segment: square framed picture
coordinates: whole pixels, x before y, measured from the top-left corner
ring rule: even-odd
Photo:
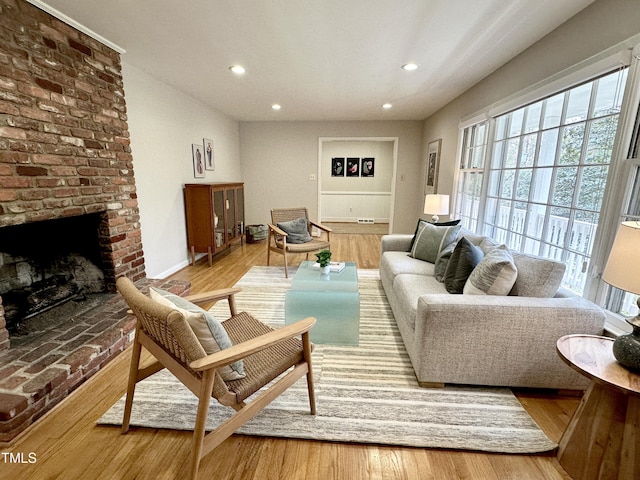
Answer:
[[[331,165],[331,177],[345,177],[345,157],[333,157]]]
[[[360,158],[354,157],[348,157],[346,161],[346,177],[359,177],[359,170]]]
[[[213,141],[205,138],[203,141],[203,150],[205,166],[205,169],[211,171],[215,170],[215,161],[214,154]]]
[[[195,178],[205,178],[205,169],[203,151],[203,145],[196,144],[192,144],[193,169]]]
[[[375,169],[375,158],[371,157],[365,157],[361,159],[360,174],[361,177],[373,177]]]

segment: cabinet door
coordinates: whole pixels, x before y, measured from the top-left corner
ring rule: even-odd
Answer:
[[[237,228],[236,207],[237,203],[236,194],[236,190],[230,187],[226,192],[226,202],[227,228],[228,242],[230,242],[237,237]]]
[[[238,236],[242,236],[244,232],[245,219],[244,216],[244,191],[242,187],[240,187],[235,189],[236,195],[236,220],[237,232]]]
[[[214,220],[213,218],[214,228],[214,252],[224,247],[226,243],[225,234],[225,222],[226,215],[224,190],[220,189],[213,189],[212,192]]]

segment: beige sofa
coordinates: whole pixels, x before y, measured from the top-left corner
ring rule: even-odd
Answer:
[[[584,389],[588,383],[587,379],[570,368],[559,359],[555,349],[557,339],[566,334],[580,333],[602,335],[605,317],[603,310],[591,302],[564,289],[558,289],[554,295],[546,298],[523,296],[538,291],[541,285],[549,287],[564,270],[564,265],[541,258],[511,252],[517,269],[517,280],[510,295],[490,295],[450,294],[434,276],[435,264],[409,256],[410,245],[414,236],[394,234],[382,237],[380,273],[383,286],[418,380],[422,386],[441,386],[446,383],[560,389]],[[456,241],[463,236],[485,250],[496,245],[491,240],[462,230],[457,234]]]

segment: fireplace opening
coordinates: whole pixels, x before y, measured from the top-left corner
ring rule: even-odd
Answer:
[[[42,221],[0,228],[0,294],[4,308],[6,326],[13,345],[15,340],[21,337],[37,335],[53,328],[61,321],[67,321],[75,315],[97,305],[107,290],[101,252],[100,235],[101,213]]]

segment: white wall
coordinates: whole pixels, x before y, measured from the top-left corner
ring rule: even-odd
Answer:
[[[318,174],[318,146],[320,137],[398,137],[398,162],[396,178],[396,195],[394,211],[394,232],[414,232],[417,218],[420,214],[422,200],[420,178],[423,123],[418,121],[382,121],[378,122],[241,122],[240,127],[242,168],[246,194],[246,223],[270,223],[270,208],[304,205],[309,208],[311,217],[317,220],[318,208],[318,182],[309,179],[310,174]]]
[[[354,222],[361,218],[369,218],[381,223],[389,222],[394,162],[394,141],[386,140],[372,141],[323,139],[321,147],[320,167],[318,177],[321,190],[321,201],[320,220],[324,222]],[[348,157],[357,158],[374,158],[374,177],[346,177],[344,169]],[[332,176],[332,161],[335,157],[344,159],[342,163],[342,176]]]
[[[162,278],[187,265],[189,261],[187,245],[183,196],[184,183],[242,181],[239,151],[239,127],[237,122],[172,87],[160,82],[142,71],[123,63],[123,73],[134,170],[137,188],[145,263],[147,276],[151,278]],[[205,178],[195,179],[193,174],[191,150],[192,143],[202,144],[203,138],[212,139],[214,144],[215,171],[207,171]]]
[[[457,164],[457,147],[460,121],[499,101],[503,100],[600,53],[640,33],[640,2],[636,0],[598,0],[492,74],[447,105],[424,122],[424,149],[431,140],[442,138],[441,159],[438,184],[438,193],[451,193],[453,189],[454,175]]]

